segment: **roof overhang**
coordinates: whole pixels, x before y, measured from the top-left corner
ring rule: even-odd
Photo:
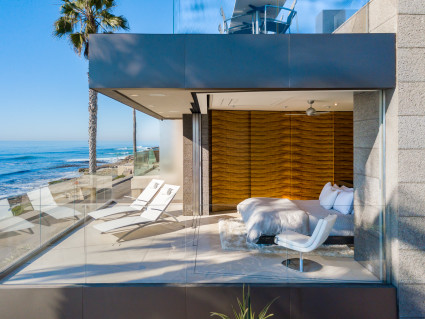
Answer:
[[[104,94],[157,118],[172,118],[169,113],[166,117],[158,113],[143,100],[137,99],[137,95],[158,96],[159,91],[168,92],[163,95],[171,98],[170,102],[174,101],[180,113],[198,111],[195,92],[274,90],[363,90],[395,88],[396,79],[396,67],[395,34],[304,34],[282,35],[192,35],[98,34],[90,36],[90,87]],[[139,90],[139,94],[131,94],[132,90]],[[184,111],[180,105],[186,105]]]

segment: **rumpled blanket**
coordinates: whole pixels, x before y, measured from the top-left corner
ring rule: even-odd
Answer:
[[[273,198],[258,197],[247,199],[238,204],[237,209],[241,215],[245,223],[247,231],[247,242],[256,244],[260,236],[274,236],[281,233],[286,230],[292,230],[307,235],[308,233],[308,215],[289,199]]]

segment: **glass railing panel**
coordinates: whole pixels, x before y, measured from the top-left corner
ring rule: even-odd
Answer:
[[[301,33],[332,33],[336,31],[342,33],[367,32],[368,21],[368,0],[351,0],[347,1],[333,0],[320,2],[283,0],[275,1],[266,5],[262,2],[253,0],[249,4],[245,1],[219,1],[207,0],[197,1],[196,5],[190,0],[174,0],[174,33],[192,34],[213,34],[217,33],[226,34],[278,34]]]
[[[267,215],[273,215],[272,211],[263,210],[264,216],[254,216],[261,213],[261,209],[252,214],[252,204],[238,205],[239,213],[236,209],[230,210],[231,204],[221,203],[215,207],[216,214],[208,217],[218,224],[218,230],[200,227],[197,259],[201,261],[197,267],[198,275],[211,273],[243,282],[295,283],[301,282],[340,283],[378,283],[384,280],[384,268],[385,259],[383,247],[382,219],[384,206],[378,205],[338,206],[339,210],[352,212],[345,215],[334,209],[326,210],[316,207],[315,211],[324,213],[316,218],[309,214],[310,222],[301,221],[297,224],[295,215],[280,223],[275,220],[267,222]],[[328,215],[337,215],[337,220],[329,233],[323,230],[323,219]],[[363,215],[374,216],[367,221],[354,217]],[[219,233],[215,240],[210,233],[215,231]],[[203,232],[209,237],[209,241],[203,241]],[[269,232],[273,234],[272,236],[260,235]],[[256,224],[248,218],[257,218]],[[277,226],[280,230],[272,229]],[[243,215],[248,221],[244,221]],[[227,209],[218,213],[222,209]]]
[[[26,197],[22,196],[14,196],[16,197],[7,198],[0,200],[0,272],[2,272],[23,259],[40,246],[40,239],[39,235],[40,231],[39,218],[39,214],[33,210],[31,205]]]
[[[137,176],[150,175],[154,175],[158,173],[159,169],[159,148],[152,148],[147,150],[139,151],[136,153],[134,165],[134,175]]]

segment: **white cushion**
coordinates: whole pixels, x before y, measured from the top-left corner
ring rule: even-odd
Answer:
[[[337,190],[331,187],[330,191],[326,192],[319,201],[321,206],[326,209],[330,209],[332,208],[339,193],[343,191],[339,190]]]
[[[353,191],[349,191],[343,190],[337,196],[334,203],[333,208],[334,209],[340,212],[345,215],[347,215],[351,213],[353,208],[354,192]]]
[[[332,186],[331,182],[328,182],[323,188],[319,197],[319,200],[323,200],[322,199],[326,194],[332,190]]]
[[[353,190],[355,189],[351,188],[345,186],[341,186],[341,189],[345,191],[355,191]]]

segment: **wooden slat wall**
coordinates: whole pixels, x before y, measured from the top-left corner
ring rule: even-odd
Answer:
[[[306,116],[291,116],[291,133],[292,167],[291,190],[291,198],[303,200],[310,199],[315,199],[319,196],[324,184],[329,181],[333,181],[334,176],[334,140],[333,117],[332,113],[314,117]]]
[[[211,184],[213,211],[219,211],[232,209],[243,199],[251,197],[250,164],[250,112],[227,111],[218,113],[216,112],[212,115],[211,124],[212,143],[211,147],[212,159],[212,177]]]
[[[237,204],[248,197],[274,197],[296,199],[317,199],[324,184],[329,181],[353,180],[353,141],[352,112],[334,112],[316,117],[300,116],[289,116],[281,112],[239,111],[211,111],[211,200],[213,212],[234,209]]]
[[[284,116],[282,112],[251,112],[251,197],[281,197],[290,193],[291,161],[290,124],[290,120],[288,116]]]

